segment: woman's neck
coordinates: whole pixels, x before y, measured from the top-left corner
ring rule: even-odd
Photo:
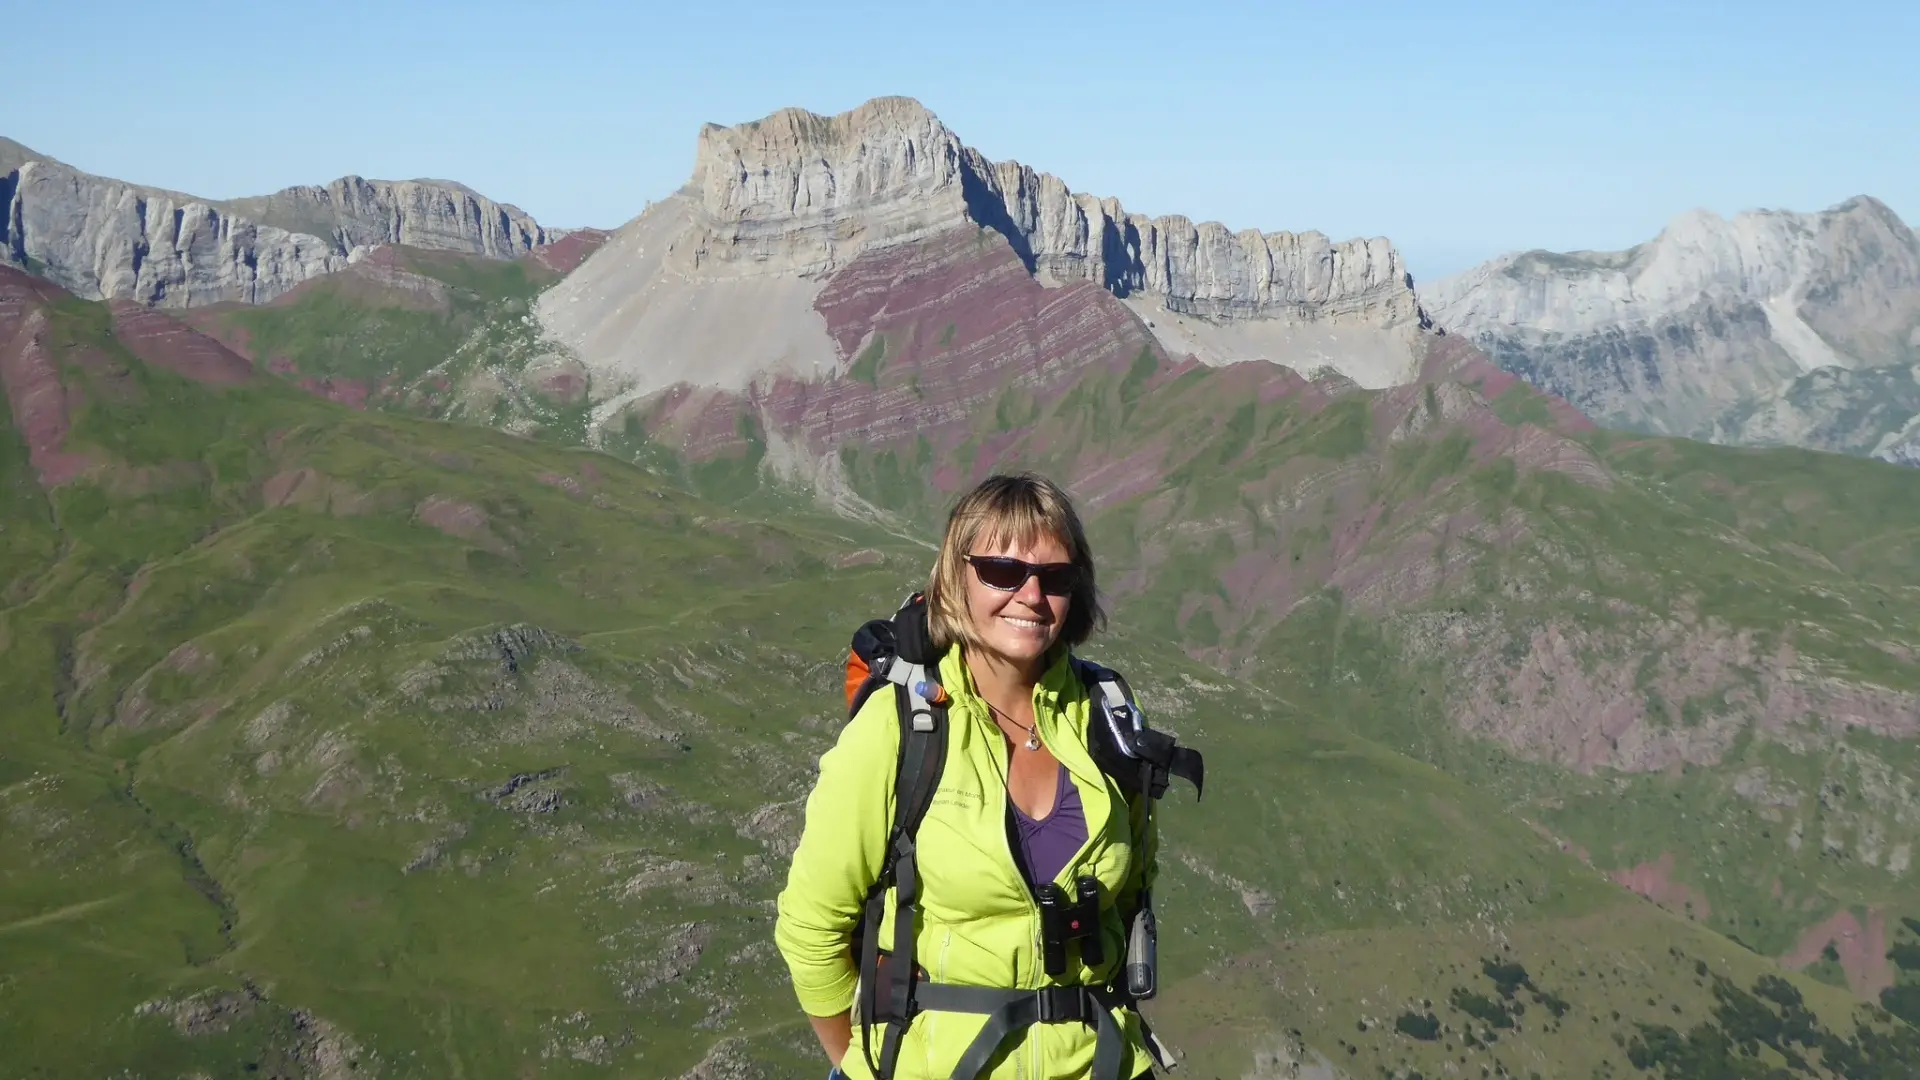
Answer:
[[[977,649],[962,651],[977,693],[1003,711],[1031,703],[1033,691],[1047,665],[1047,656],[1024,664]]]

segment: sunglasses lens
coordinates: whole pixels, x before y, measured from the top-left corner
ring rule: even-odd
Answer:
[[[1078,579],[1078,568],[1069,564],[1039,568],[1039,583],[1043,593],[1052,596],[1066,596],[1071,594]]]
[[[1017,590],[1024,582],[1028,574],[1028,565],[1017,560],[1002,558],[976,558],[971,561],[981,583],[996,590],[1009,591]]]

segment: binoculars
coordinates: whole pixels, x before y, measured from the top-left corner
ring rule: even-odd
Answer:
[[[1070,902],[1064,890],[1050,882],[1035,891],[1041,909],[1043,957],[1047,975],[1057,977],[1066,971],[1066,945],[1079,940],[1081,959],[1089,967],[1097,967],[1104,962],[1104,948],[1100,932],[1098,880],[1083,876],[1075,881],[1075,898]],[[1149,897],[1143,896],[1129,928],[1123,976],[1128,994],[1139,1000],[1151,999],[1157,991],[1157,928]]]
[[[1075,897],[1070,900],[1062,888],[1050,881],[1035,891],[1041,911],[1044,966],[1048,975],[1057,977],[1066,971],[1066,947],[1069,942],[1080,941],[1081,960],[1089,967],[1096,967],[1105,962],[1099,913],[1099,883],[1096,878],[1083,876],[1075,880]]]

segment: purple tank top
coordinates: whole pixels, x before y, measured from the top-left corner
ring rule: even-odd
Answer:
[[[1058,772],[1053,809],[1043,818],[1036,821],[1014,804],[1013,808],[1024,862],[1030,884],[1036,886],[1052,881],[1084,844],[1088,835],[1082,800],[1065,767],[1061,765]]]

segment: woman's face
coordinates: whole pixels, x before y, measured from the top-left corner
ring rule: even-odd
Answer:
[[[982,583],[977,571],[970,565],[964,575],[967,585],[967,610],[976,639],[987,652],[1024,670],[1035,666],[1058,640],[1071,604],[1070,596],[1049,596],[1043,592],[1038,575],[1030,575],[1012,592],[996,590]],[[1009,541],[995,547],[980,542],[968,555],[1008,557],[1032,564],[1057,564],[1071,561],[1067,547],[1053,536],[1044,536],[1032,545],[1019,545]]]

